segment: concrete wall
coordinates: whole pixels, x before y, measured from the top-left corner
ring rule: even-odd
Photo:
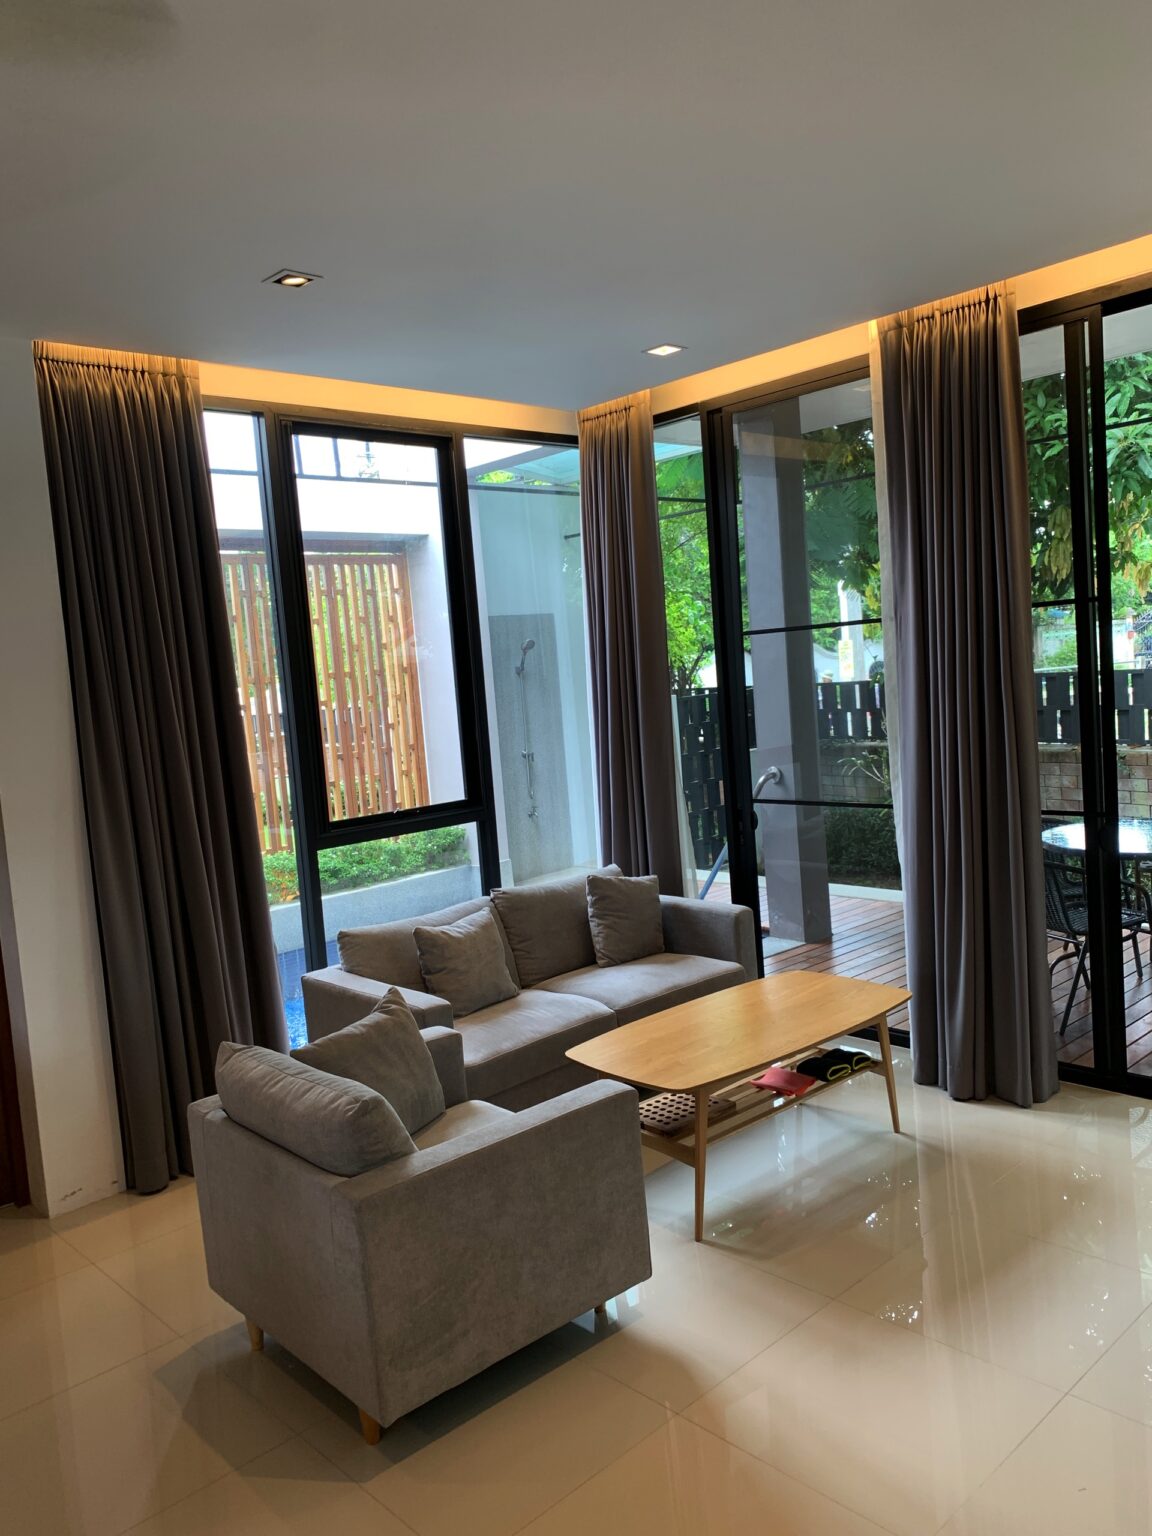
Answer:
[[[93,904],[56,561],[29,340],[0,339],[0,733],[0,816],[4,825],[0,860],[0,934],[13,1017],[22,1116],[34,1205],[52,1215],[103,1197],[122,1187],[123,1175],[117,1113],[106,1025],[100,953]]]

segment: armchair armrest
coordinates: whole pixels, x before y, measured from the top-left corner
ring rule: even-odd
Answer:
[[[332,1233],[346,1273],[352,1267],[366,1290],[380,1371],[376,1416],[385,1422],[649,1276],[651,1267],[635,1090],[617,1083],[593,1083],[340,1184],[332,1190]]]
[[[389,989],[389,984],[358,975],[339,966],[330,966],[301,976],[301,985],[309,1040],[317,1040],[362,1019]],[[399,987],[399,991],[422,1029],[453,1026],[452,1007],[447,1001],[432,994]]]
[[[756,921],[751,910],[744,906],[679,897],[661,896],[660,900],[665,946],[672,953],[689,954],[736,962],[742,966],[749,981],[757,976],[757,957]]]
[[[467,1097],[462,1035],[454,1029],[437,1026],[429,1029],[421,1029],[421,1035],[429,1049],[444,1095],[446,1109],[464,1101]]]

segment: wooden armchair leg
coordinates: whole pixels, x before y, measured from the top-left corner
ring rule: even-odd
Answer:
[[[264,1334],[262,1329],[249,1319],[245,1319],[251,1350],[259,1353],[264,1347]]]
[[[359,1417],[362,1434],[365,1442],[370,1446],[375,1446],[380,1442],[382,1427],[379,1422],[362,1410],[359,1410]]]

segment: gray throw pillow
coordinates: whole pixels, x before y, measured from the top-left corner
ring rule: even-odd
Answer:
[[[585,875],[580,875],[557,881],[493,890],[492,901],[510,944],[521,986],[529,987],[561,975],[593,965],[596,959],[589,923]],[[598,874],[619,875],[621,870],[612,864]]]
[[[587,879],[587,909],[597,964],[603,967],[621,964],[665,951],[658,881],[656,876],[638,877],[591,875]]]
[[[413,1135],[445,1112],[445,1098],[433,1060],[412,1013],[397,990],[391,987],[364,1019],[290,1052],[294,1059],[336,1077],[352,1080],[376,1091],[392,1106],[407,1131]]]
[[[233,1121],[328,1172],[350,1178],[417,1149],[392,1106],[378,1093],[362,1084],[333,1076],[275,1051],[225,1041],[219,1048],[216,1066],[216,1084],[222,1107]]]
[[[427,990],[451,1003],[454,1016],[460,1017],[516,996],[520,989],[509,970],[503,940],[495,918],[489,909],[467,916],[448,926],[414,928],[414,936],[422,974]]]

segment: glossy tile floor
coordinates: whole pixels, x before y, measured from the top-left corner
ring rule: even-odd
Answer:
[[[913,1089],[906,1058],[899,1063],[905,1136],[890,1134],[882,1081],[870,1076],[719,1144],[710,1157],[707,1243],[691,1243],[691,1171],[666,1162],[648,1173],[655,1278],[611,1304],[607,1319],[587,1316],[395,1425],[374,1450],[362,1444],[352,1408],[273,1343],[253,1357],[237,1316],[207,1289],[192,1182],[147,1200],[124,1196],[52,1223],[0,1213],[0,1530],[27,1535],[256,1536],[506,1536],[877,1536],[1132,1536],[1152,1530],[1152,1104],[1070,1088],[1038,1112],[952,1103],[934,1090]]]

